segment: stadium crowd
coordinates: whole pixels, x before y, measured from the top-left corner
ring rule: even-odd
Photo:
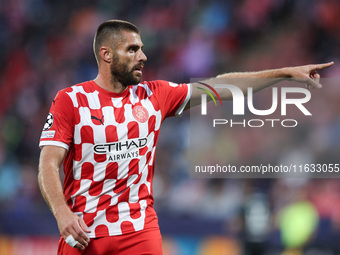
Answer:
[[[39,137],[52,100],[58,90],[82,81],[95,78],[97,69],[92,49],[93,34],[98,24],[107,19],[123,19],[133,22],[140,28],[145,52],[148,57],[143,76],[144,80],[162,79],[177,82],[190,82],[190,78],[209,77],[225,72],[240,71],[251,71],[312,63],[335,61],[335,66],[322,72],[322,76],[336,79],[340,74],[339,60],[340,2],[336,0],[242,0],[196,0],[180,1],[150,0],[124,1],[86,0],[78,1],[10,0],[0,2],[0,231],[1,235],[32,234],[58,234],[49,210],[40,193],[37,182],[37,167],[40,150],[38,146]],[[283,179],[192,179],[190,175],[187,155],[190,148],[190,117],[186,112],[183,117],[169,119],[163,127],[157,149],[154,188],[156,210],[160,216],[161,229],[166,236],[169,224],[165,223],[169,217],[174,225],[181,219],[196,219],[204,225],[212,220],[223,223],[219,233],[237,237],[247,243],[267,243],[271,247],[280,247],[280,214],[289,206],[301,202],[308,202],[310,212],[315,211],[315,232],[309,244],[328,249],[338,255],[340,232],[340,179]],[[278,134],[264,129],[253,129],[233,128],[220,136],[228,143],[228,161],[255,164],[265,161],[275,164],[287,162],[338,163],[340,148],[340,100],[340,86],[331,86],[313,92],[309,108],[314,116],[288,132]],[[253,201],[257,201],[267,218],[260,218],[269,226],[256,234],[247,228],[247,212]],[[266,103],[272,99],[265,93],[256,96],[257,102]],[[192,224],[192,233],[186,228],[189,234],[196,233]],[[201,228],[202,236],[207,232]]]

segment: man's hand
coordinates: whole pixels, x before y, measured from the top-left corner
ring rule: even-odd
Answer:
[[[72,235],[76,242],[79,242],[73,247],[83,250],[88,244],[90,240],[87,236],[86,233],[90,233],[91,232],[88,227],[85,223],[82,218],[79,217],[69,210],[56,214],[56,218],[58,223],[58,226],[61,236],[66,240],[68,236]]]
[[[316,71],[321,70],[329,67],[333,65],[334,63],[335,62],[330,62],[328,63],[320,64],[308,65],[293,67],[289,67],[285,68],[285,72],[286,72],[288,77],[293,79],[299,82],[305,83],[307,84],[307,88],[310,88],[310,86],[313,88],[322,88],[322,85],[318,82],[320,82],[320,75]]]

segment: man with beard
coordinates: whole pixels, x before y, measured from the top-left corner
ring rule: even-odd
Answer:
[[[165,118],[181,114],[186,109],[200,102],[201,90],[192,90],[196,84],[180,84],[164,81],[141,82],[142,71],[146,60],[138,28],[130,23],[118,20],[109,20],[99,25],[94,40],[94,51],[98,65],[98,76],[93,80],[74,85],[58,92],[51,106],[50,112],[42,132],[39,146],[42,147],[39,168],[39,184],[43,195],[57,221],[61,236],[57,254],[162,254],[161,238],[157,216],[153,208],[152,181],[153,177],[156,145],[161,124]],[[318,82],[320,76],[315,71],[333,65],[333,63],[284,68],[259,72],[223,74],[203,82],[212,86],[225,78],[277,78],[276,82],[291,76],[316,88],[321,86]],[[251,84],[256,91],[273,84],[265,80]],[[60,182],[59,171],[62,163],[65,177],[63,190]],[[222,99],[232,99],[230,94],[219,91]],[[245,89],[249,84],[239,82],[238,87]]]

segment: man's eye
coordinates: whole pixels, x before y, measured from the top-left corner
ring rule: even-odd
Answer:
[[[135,47],[131,47],[127,50],[130,52],[136,52],[138,49]]]

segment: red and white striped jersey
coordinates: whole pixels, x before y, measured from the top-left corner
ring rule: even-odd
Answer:
[[[88,81],[59,91],[53,102],[42,133],[39,146],[52,145],[60,146],[68,150],[63,166],[65,175],[64,184],[64,195],[69,206],[74,213],[82,217],[91,230],[90,238],[112,235],[119,235],[144,229],[158,227],[158,220],[153,207],[153,200],[152,185],[156,147],[161,123],[167,117],[181,114],[190,97],[190,84],[177,84],[165,81],[158,81],[146,82],[131,86],[122,93],[111,93],[101,88],[93,81]]]

